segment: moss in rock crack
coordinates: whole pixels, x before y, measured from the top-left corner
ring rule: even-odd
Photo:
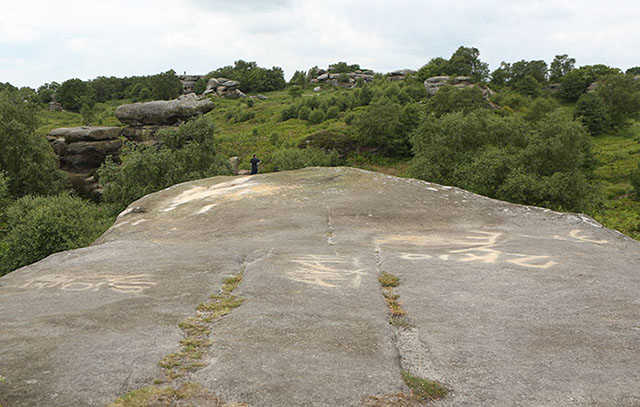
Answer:
[[[416,401],[425,402],[439,400],[443,398],[448,394],[449,390],[439,383],[415,376],[406,371],[402,373],[402,377],[406,384],[412,391],[412,396]]]
[[[176,379],[181,378],[187,373],[205,366],[201,361],[204,353],[213,343],[209,338],[211,331],[208,324],[221,318],[242,304],[243,299],[230,294],[239,286],[242,280],[242,272],[235,275],[225,278],[219,294],[210,296],[210,301],[202,303],[197,306],[197,316],[189,317],[180,322],[178,326],[186,336],[180,341],[181,349],[164,357],[159,363],[164,373],[164,377],[155,379],[152,386],[137,389],[127,393],[114,402],[110,407],[179,406],[205,405],[216,407],[244,406],[244,404],[226,404],[196,383]]]
[[[382,287],[395,287],[399,286],[400,281],[399,277],[387,272],[382,272],[379,277],[378,280]]]

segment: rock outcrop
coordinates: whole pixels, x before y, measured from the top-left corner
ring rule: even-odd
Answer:
[[[408,76],[413,75],[417,73],[417,71],[409,69],[400,69],[402,70],[397,70],[389,73],[388,78],[388,80],[393,81],[405,80]]]
[[[203,75],[189,75],[183,74],[185,75],[179,75],[178,77],[181,82],[183,86],[183,93],[186,94],[193,93],[195,84],[202,78],[205,76]]]
[[[101,238],[87,248],[59,253],[0,278],[0,392],[0,404],[8,406],[104,406],[129,391],[146,386],[171,387],[186,382],[198,393],[217,394],[218,403],[197,398],[180,400],[180,405],[214,405],[293,406],[358,406],[411,405],[384,402],[410,392],[402,380],[403,371],[438,382],[452,390],[437,406],[521,405],[640,406],[639,277],[640,243],[603,227],[588,217],[501,202],[451,187],[346,168],[313,168],[243,177],[219,177],[180,184],[136,200]],[[237,307],[206,321],[221,299],[232,300]],[[388,272],[400,279],[395,289],[381,287],[378,277]],[[201,334],[198,341],[189,339],[191,330]],[[228,281],[238,284],[230,298]]]
[[[73,187],[82,196],[98,200],[100,195],[100,189],[92,174],[104,161],[107,156],[112,156],[117,162],[122,144],[119,127],[81,126],[83,127],[60,128],[52,130],[47,137],[58,158],[60,168],[69,175]]]
[[[162,101],[155,101],[122,105],[117,108],[114,115],[123,123],[133,126],[167,126],[174,125],[187,120],[191,117],[206,113],[214,108],[214,103],[207,99],[200,99],[194,94],[189,94],[174,100]]]
[[[225,78],[210,78],[207,83],[206,89],[203,95],[214,94],[222,97],[235,99],[247,96],[239,89],[240,82],[232,80]]]
[[[446,85],[451,85],[458,88],[466,88],[476,86],[470,77],[462,76],[438,76],[429,78],[424,81],[424,85],[427,92],[428,97],[434,96],[440,88]],[[478,86],[482,90],[483,98],[486,100],[495,93],[488,87],[486,86]]]
[[[337,87],[349,88],[353,88],[357,85],[358,81],[372,82],[374,78],[374,72],[370,70],[359,70],[347,73],[331,73],[323,69],[314,69],[309,71],[308,75],[311,84],[325,84]]]

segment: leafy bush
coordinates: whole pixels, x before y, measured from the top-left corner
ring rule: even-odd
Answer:
[[[631,175],[630,180],[632,185],[634,189],[634,197],[635,199],[640,201],[640,161],[638,161],[637,169],[632,172]]]
[[[579,118],[588,130],[590,134],[596,136],[601,134],[609,128],[611,124],[611,118],[602,98],[594,93],[585,93],[577,101],[574,117]]]
[[[370,106],[370,108],[357,115],[352,124],[357,135],[357,139],[362,145],[377,148],[387,155],[406,155],[410,152],[409,136],[418,123],[419,117],[419,112],[415,105],[409,105],[402,107],[399,103],[382,100]]]
[[[150,88],[152,96],[155,100],[167,100],[174,99],[183,94],[183,85],[173,69],[150,77]]]
[[[310,112],[308,120],[310,124],[318,124],[324,121],[326,117],[325,116],[324,112],[320,109],[315,109]]]
[[[618,126],[624,126],[627,118],[636,118],[640,117],[640,81],[634,80],[633,76],[620,74],[618,75],[612,75],[605,78],[599,82],[595,92],[601,99],[608,112],[613,125]]]
[[[356,144],[352,137],[346,134],[326,130],[322,130],[309,136],[299,144],[298,148],[307,148],[309,147],[323,150],[324,152],[336,151],[340,157],[344,157],[348,154],[356,149]]]
[[[245,93],[254,92],[265,92],[285,89],[286,83],[283,70],[279,67],[274,67],[268,69],[257,66],[256,62],[247,62],[242,60],[234,61],[234,66],[226,66],[209,73],[205,77],[205,79],[223,77],[240,82],[239,88]]]
[[[17,198],[29,194],[54,194],[60,192],[65,183],[66,179],[64,174],[57,169],[57,164],[55,155],[45,138],[36,134],[36,129],[38,125],[37,112],[37,106],[30,103],[24,103],[17,93],[0,92],[0,172],[4,171],[9,179],[8,184],[8,190],[10,195]]]
[[[151,146],[128,147],[121,156],[122,165],[118,166],[109,158],[98,171],[100,182],[104,187],[103,202],[117,204],[121,210],[135,200],[145,195],[181,182],[230,173],[228,162],[216,154],[214,135],[215,127],[206,117],[199,117],[183,124],[177,129],[167,129],[159,132],[163,144],[158,148]]]
[[[20,199],[10,206],[6,213],[7,233],[0,246],[0,276],[17,268],[39,260],[53,253],[89,245],[111,224],[112,219],[107,216],[95,205],[66,193],[62,193],[54,196],[42,197],[27,196]]]
[[[310,147],[305,149],[293,148],[276,151],[272,156],[270,164],[273,166],[274,171],[292,170],[312,166],[335,166],[339,164],[339,159],[338,154],[334,151],[328,153],[316,148]]]
[[[86,82],[79,79],[71,79],[64,82],[56,92],[56,99],[65,109],[76,112],[79,112],[83,105],[87,105],[91,107],[96,103],[93,91]]]
[[[446,113],[461,111],[467,113],[479,108],[486,106],[486,102],[483,98],[482,91],[479,87],[475,86],[460,89],[450,85],[446,85],[439,89],[435,95],[428,100],[428,109],[438,117]]]
[[[580,123],[568,119],[559,111],[550,112],[537,123],[531,124],[516,116],[500,117],[486,110],[477,110],[466,116],[460,112],[447,114],[439,118],[431,116],[424,120],[413,136],[412,141],[415,156],[411,163],[410,174],[415,177],[449,185],[455,185],[485,195],[518,203],[544,206],[557,209],[582,211],[594,204],[594,191],[588,182],[592,174],[593,161],[589,139]]]
[[[538,97],[529,105],[525,112],[524,116],[525,120],[533,123],[538,121],[542,119],[547,114],[554,111],[559,108],[559,103],[555,99],[542,97]]]

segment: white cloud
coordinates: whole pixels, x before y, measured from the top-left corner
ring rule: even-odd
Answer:
[[[495,70],[501,61],[543,59],[550,62],[555,55],[566,53],[577,59],[578,65],[600,63],[623,68],[640,65],[635,51],[640,48],[640,9],[634,0],[610,0],[607,4],[593,0],[498,0],[443,2],[416,0],[401,0],[394,2],[379,0],[322,1],[298,0],[190,0],[177,2],[172,0],[113,0],[109,2],[23,0],[19,2],[4,2],[0,19],[0,53],[5,63],[0,66],[0,80],[29,86],[76,77],[88,79],[101,75],[125,76],[151,74],[172,69],[194,73],[204,73],[239,59],[255,61],[263,67],[282,66],[289,77],[295,70],[305,70],[313,65],[324,66],[339,61],[359,64],[383,72],[405,67],[418,68],[436,55],[447,58],[461,45],[478,47],[482,57]]]

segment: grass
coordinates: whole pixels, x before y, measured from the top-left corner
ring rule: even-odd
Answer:
[[[635,239],[640,240],[640,201],[634,200],[632,196],[633,188],[630,182],[630,173],[638,168],[640,160],[640,122],[633,122],[628,129],[616,135],[605,135],[593,138],[597,166],[595,171],[596,181],[601,185],[604,197],[604,203],[602,209],[591,214],[596,220],[606,226],[620,231]]]
[[[399,286],[400,281],[398,277],[392,274],[387,272],[382,272],[384,273],[381,273],[378,279],[382,287],[395,287]]]
[[[408,372],[404,371],[402,375],[403,380],[412,391],[412,397],[419,402],[426,402],[438,400],[445,398],[449,391],[446,387],[436,382],[425,379],[412,375]]]
[[[213,407],[220,407],[227,406],[221,400],[210,393],[199,384],[191,382],[187,382],[176,388],[168,386],[164,387],[157,387],[151,386],[131,391],[110,405],[109,407],[158,407],[184,405],[194,405],[190,402],[196,399],[205,405]]]

